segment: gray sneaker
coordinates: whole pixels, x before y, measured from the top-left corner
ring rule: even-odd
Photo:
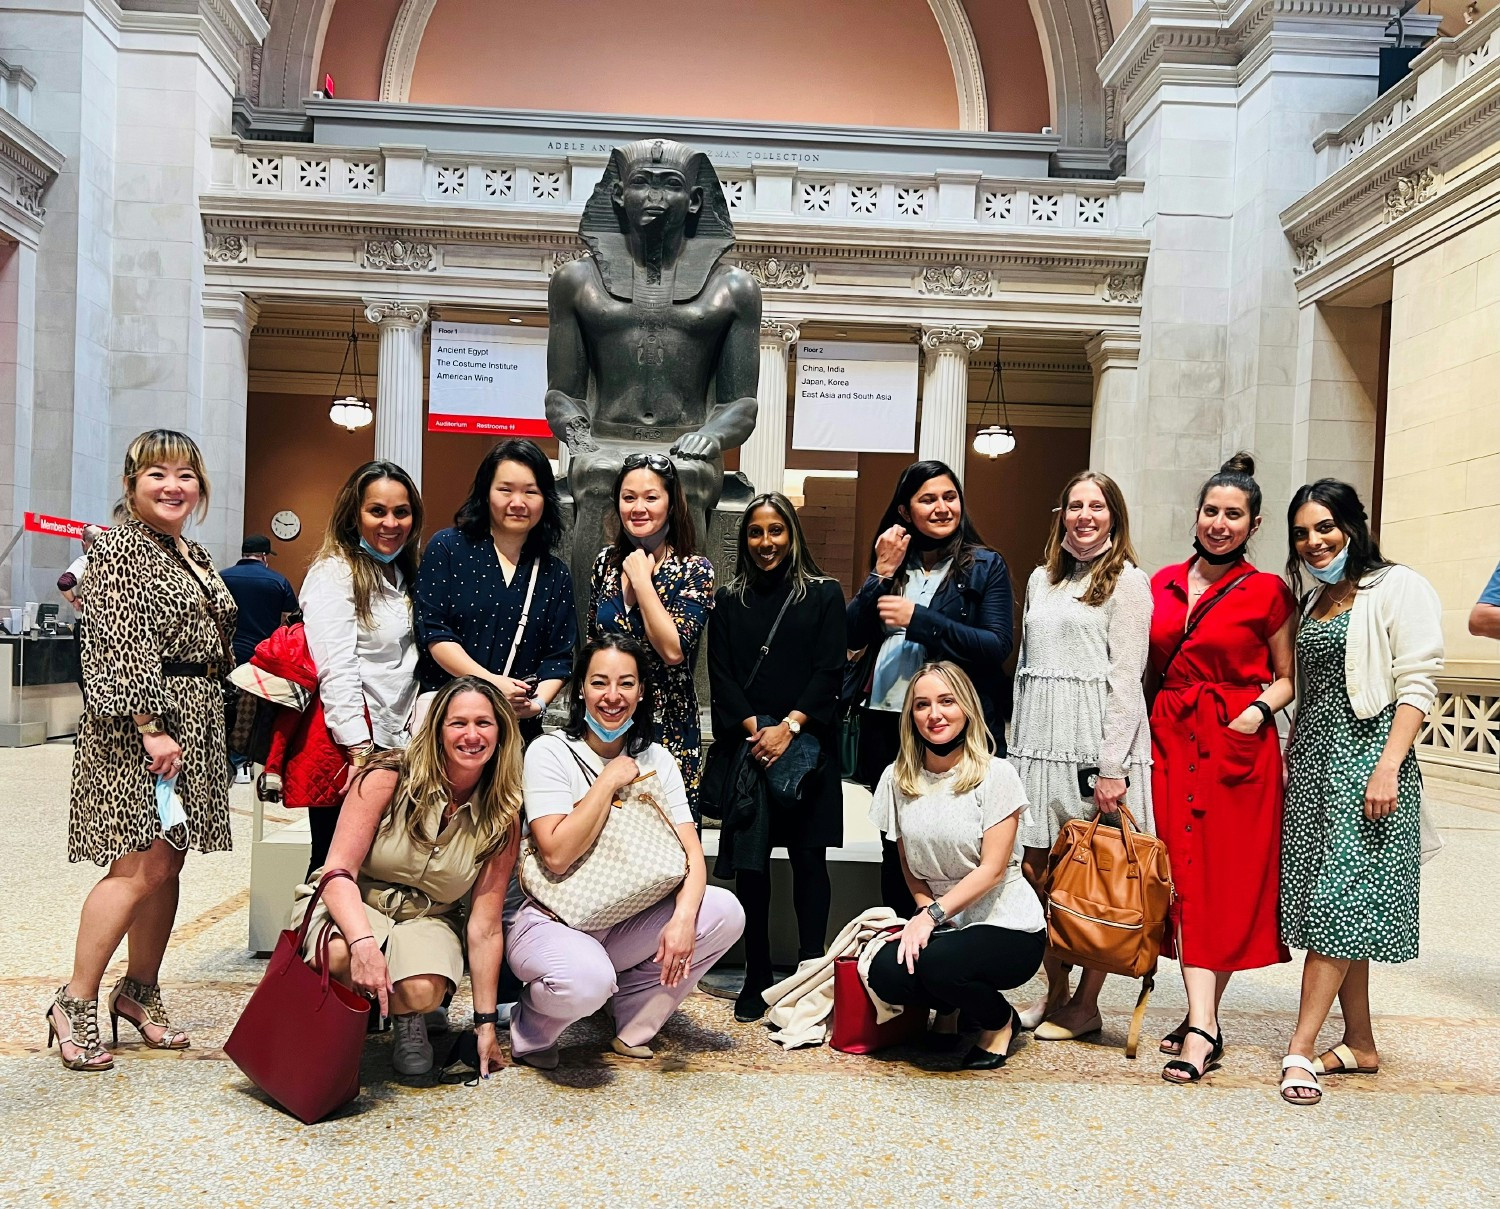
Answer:
[[[434,1050],[428,1038],[426,1023],[421,1013],[393,1015],[394,1035],[392,1058],[392,1066],[397,1073],[410,1076],[426,1074],[432,1070],[434,1063]]]

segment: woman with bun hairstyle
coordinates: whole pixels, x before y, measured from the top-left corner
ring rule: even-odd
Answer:
[[[1199,490],[1193,557],[1154,575],[1149,682],[1157,688],[1151,711],[1153,804],[1158,834],[1167,844],[1177,899],[1163,953],[1180,961],[1188,999],[1188,1018],[1162,1042],[1162,1052],[1181,1056],[1165,1064],[1161,1077],[1170,1082],[1194,1083],[1221,1059],[1224,1045],[1217,1010],[1232,972],[1288,961],[1290,955],[1277,934],[1284,768],[1273,714],[1292,701],[1294,599],[1280,576],[1258,571],[1245,558],[1245,548],[1261,522],[1262,495],[1249,453],[1230,458]]]

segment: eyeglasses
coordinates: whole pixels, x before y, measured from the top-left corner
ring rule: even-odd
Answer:
[[[623,461],[622,468],[625,472],[645,467],[664,477],[675,477],[675,467],[669,457],[659,453],[652,452],[631,454]]]

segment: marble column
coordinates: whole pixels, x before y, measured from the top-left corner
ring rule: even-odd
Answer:
[[[970,354],[981,347],[982,329],[955,326],[925,327],[920,338],[926,361],[922,397],[922,408],[917,455],[919,460],[941,460],[963,479],[967,450],[966,433],[969,385],[968,367]]]
[[[1140,349],[1139,330],[1122,329],[1097,332],[1084,346],[1093,375],[1093,395],[1089,467],[1110,475],[1119,485],[1129,505],[1140,490],[1142,466],[1139,415],[1137,408],[1136,380]]]
[[[7,524],[19,523],[23,511],[33,508],[31,463],[35,406],[35,352],[37,255],[35,247],[23,242],[0,248],[0,511]],[[0,569],[0,589],[7,601],[48,598],[32,594],[25,558],[12,555]]]
[[[210,550],[221,567],[234,564],[245,529],[246,445],[248,389],[248,342],[258,314],[258,304],[238,290],[208,288],[203,293],[203,366],[200,410],[193,423],[205,459],[212,487],[209,512],[195,534]],[[263,530],[270,518],[255,518],[253,523]]]
[[[425,428],[423,397],[424,380],[423,335],[428,319],[428,304],[406,300],[366,298],[365,317],[379,328],[378,380],[375,407],[374,457],[398,463],[420,488],[422,478],[423,439]]]
[[[783,491],[786,466],[786,431],[788,411],[788,363],[790,346],[799,338],[798,322],[766,317],[761,322],[759,350],[758,411],[755,429],[740,450],[740,468],[757,492]]]

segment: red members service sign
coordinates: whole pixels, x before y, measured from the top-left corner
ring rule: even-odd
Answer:
[[[28,511],[24,515],[24,528],[28,531],[74,539],[81,539],[87,522],[49,516]]]

